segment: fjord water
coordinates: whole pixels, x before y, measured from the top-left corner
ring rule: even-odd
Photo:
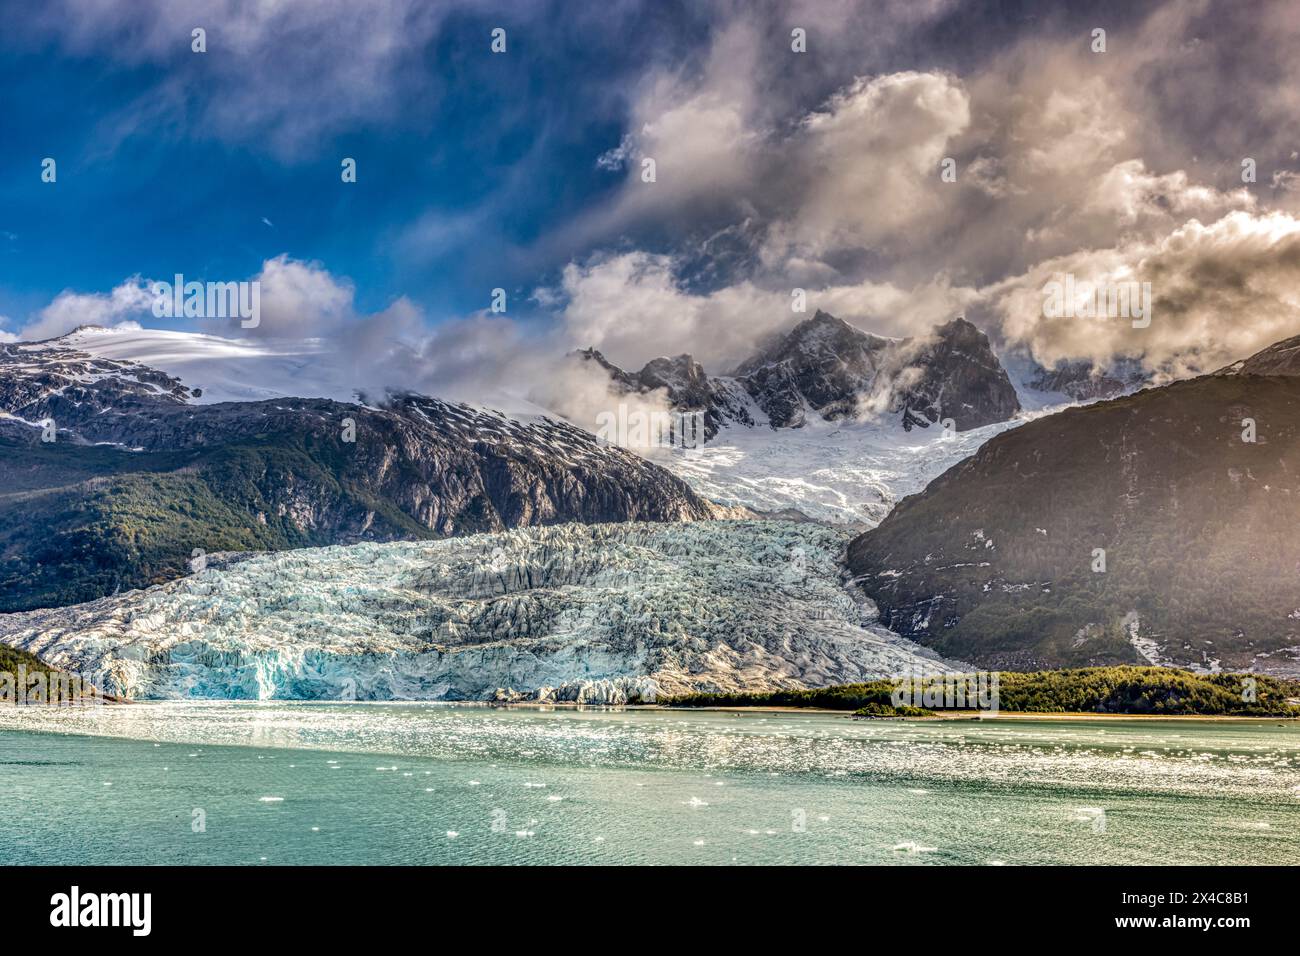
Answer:
[[[830,863],[853,864],[1274,864],[1300,861],[1300,726],[1291,723],[1132,720],[858,721],[830,714],[586,709],[513,709],[427,704],[217,703],[213,702],[86,709],[0,708],[0,864],[361,864]]]

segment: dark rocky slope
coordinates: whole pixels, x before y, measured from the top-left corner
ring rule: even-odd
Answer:
[[[567,521],[671,521],[709,518],[715,511],[678,478],[627,451],[600,443],[583,429],[547,419],[523,423],[495,413],[417,396],[397,396],[382,407],[299,399],[211,405],[189,405],[190,394],[173,379],[131,363],[107,362],[45,346],[0,346],[0,463],[0,611],[78,602],[182,574],[195,551],[249,550],[453,535]],[[56,441],[43,443],[41,421],[56,426]]]
[[[1300,422],[1300,378],[1242,375],[1212,375],[1045,417],[999,436],[896,508],[879,526],[854,540],[847,558],[861,588],[877,602],[886,626],[952,657],[1010,669],[1154,661],[1203,667],[1246,668],[1291,675],[1300,672]],[[1243,419],[1256,422],[1257,442],[1243,441]],[[1094,549],[1105,549],[1105,572],[1094,571]]]

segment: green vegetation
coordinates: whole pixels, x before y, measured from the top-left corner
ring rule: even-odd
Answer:
[[[79,680],[42,662],[38,657],[20,649],[0,645],[0,706],[13,704],[17,701],[34,704],[61,704],[84,703],[98,692],[88,684],[81,684]]]
[[[55,669],[48,666],[37,657],[26,651],[0,644],[0,673],[16,674],[20,666],[24,667],[28,673],[56,673]]]
[[[1300,717],[1300,687],[1300,682],[1253,674],[1197,674],[1181,669],[1120,666],[1051,671],[998,673],[998,709],[1010,713],[1085,713],[1180,716],[1215,716]],[[892,705],[893,680],[878,681],[816,689],[747,694],[696,694],[660,700],[663,705],[674,707],[801,707],[853,711],[862,716],[929,716],[936,710]]]
[[[179,452],[132,454],[113,449],[66,445],[38,446],[0,443],[0,509],[0,612],[66,605],[164,582],[187,573],[193,551],[254,551],[335,544],[343,514],[373,513],[369,534],[377,538],[428,538],[434,534],[391,502],[377,499],[350,478],[337,449],[301,434],[269,436],[260,441]]]

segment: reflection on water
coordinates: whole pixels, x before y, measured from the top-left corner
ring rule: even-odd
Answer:
[[[826,714],[505,709],[428,704],[219,703],[142,704],[80,711],[28,708],[0,708],[0,862],[74,862],[89,855],[103,862],[284,863],[540,863],[544,862],[779,863],[1292,862],[1300,857],[1300,726],[1281,723],[1097,721],[870,722]]]

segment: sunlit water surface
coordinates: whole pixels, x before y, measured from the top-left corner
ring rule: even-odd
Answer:
[[[143,704],[83,710],[0,707],[0,863],[383,864],[691,863],[990,864],[1095,863],[1293,863],[1300,859],[1300,726],[1278,722],[1088,721],[877,722],[826,714],[513,709],[423,704],[220,703]]]

